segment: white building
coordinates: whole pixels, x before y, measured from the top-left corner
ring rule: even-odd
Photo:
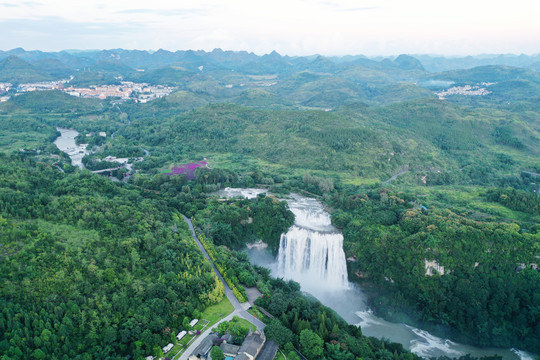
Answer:
[[[171,343],[169,343],[169,344],[162,348],[163,352],[163,353],[167,353],[168,352],[172,349],[174,345]]]
[[[177,339],[179,341],[188,333],[184,330],[180,332],[179,334],[178,332]]]

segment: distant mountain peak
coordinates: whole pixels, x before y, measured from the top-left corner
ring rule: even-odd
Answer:
[[[1,61],[0,62],[0,82],[8,82],[15,83],[39,81],[45,81],[51,79],[50,75],[38,71],[34,66],[15,55],[11,55]]]
[[[276,59],[280,59],[283,57],[275,50],[274,50],[269,54],[267,54],[263,55],[263,58]]]
[[[32,65],[15,55],[9,55],[8,57],[1,61],[0,62],[0,67],[4,68],[9,67],[16,67],[18,68],[23,67],[27,67],[32,68]]]
[[[23,54],[27,51],[22,48],[23,47],[17,47],[19,48],[15,48],[9,51],[9,53],[14,54]]]
[[[161,48],[157,50],[154,54],[171,54],[171,52],[167,50],[165,50]]]
[[[404,54],[400,54],[394,61],[401,69],[408,70],[418,70],[425,71],[425,70],[422,64],[419,60],[414,57]]]

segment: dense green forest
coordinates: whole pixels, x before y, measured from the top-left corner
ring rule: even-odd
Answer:
[[[240,52],[157,52],[152,54],[119,50],[90,54],[84,59],[70,54],[20,53],[21,59],[0,51],[0,79],[15,83],[56,79],[73,73],[75,86],[118,82],[118,75],[128,80],[177,86],[176,93],[147,103],[75,98],[59,91],[8,93],[13,98],[0,105],[0,353],[4,359],[101,359],[155,354],[189,318],[222,298],[221,288],[188,233],[179,214],[194,218],[211,245],[226,275],[241,291],[243,286],[257,286],[267,297],[258,304],[277,318],[269,320],[269,331],[294,360],[293,345],[315,360],[321,352],[329,359],[394,359],[415,358],[395,344],[366,338],[323,306],[300,295],[296,284],[271,279],[267,271],[250,265],[246,256],[236,251],[257,238],[266,241],[275,252],[280,235],[294,221],[286,205],[269,196],[248,200],[217,201],[207,194],[226,186],[265,187],[276,194],[294,191],[320,198],[332,214],[332,222],[343,231],[350,280],[361,283],[370,294],[372,308],[389,319],[416,324],[461,342],[484,346],[519,347],[540,354],[540,273],[535,269],[540,253],[540,186],[540,111],[538,99],[539,75],[534,70],[497,65],[450,69],[447,61],[440,64],[447,72],[429,73],[437,64],[405,56],[381,61],[355,57],[341,59],[283,57],[275,53],[262,57]],[[69,157],[53,146],[57,126],[79,130],[78,143],[87,142],[92,153],[82,161],[92,171],[113,165],[99,160],[109,156],[137,158],[130,181],[117,183],[71,166]],[[486,96],[451,95],[442,101],[434,93],[450,86],[475,85],[493,81]],[[174,166],[206,159],[209,167],[195,170],[196,180],[164,174]],[[106,61],[111,54],[122,54],[124,63]],[[472,59],[455,61],[475,64]]]
[[[373,306],[397,321],[418,320],[420,324],[451,332],[454,339],[465,342],[502,347],[520,346],[538,351],[540,345],[538,341],[539,325],[540,273],[528,265],[537,263],[536,255],[540,250],[540,230],[537,210],[534,216],[523,216],[524,221],[512,222],[498,221],[497,216],[479,212],[463,206],[449,205],[449,201],[440,194],[425,197],[420,201],[416,193],[398,192],[385,188],[367,192],[334,196],[330,202],[340,210],[333,213],[333,223],[344,231],[346,253],[356,259],[349,267],[351,277],[374,285],[383,290],[372,301]],[[527,204],[514,193],[506,192],[510,203]],[[427,276],[429,263],[435,261],[443,268],[430,269],[432,276]],[[540,199],[536,195],[530,200],[532,211],[540,203]],[[491,191],[483,197],[491,200],[495,191]],[[404,315],[408,309],[413,313],[409,318]]]
[[[331,176],[336,175],[355,183],[384,181],[401,172],[406,172],[395,182],[432,185],[449,184],[499,184],[519,175],[520,170],[535,170],[539,165],[536,157],[525,154],[538,154],[540,147],[536,129],[526,119],[518,117],[512,122],[508,121],[509,112],[495,110],[476,110],[435,100],[409,102],[377,108],[362,106],[347,106],[335,112],[312,111],[258,110],[232,105],[212,105],[177,116],[142,108],[130,113],[130,126],[122,127],[117,133],[126,145],[143,144],[153,155],[137,166],[149,170],[172,163],[177,159],[210,158],[214,165],[242,170],[250,169],[247,163],[255,161],[269,172],[278,172],[298,175],[307,170],[317,171]]]
[[[230,201],[226,204],[218,201],[211,201],[204,210],[197,213],[198,223],[204,232],[210,236],[216,245],[223,245],[237,249],[243,248],[246,242],[261,240],[268,244],[275,252],[278,248],[281,234],[287,232],[288,228],[294,223],[294,214],[288,210],[287,202],[261,195],[253,201],[244,199]]]
[[[16,154],[9,156],[1,154],[0,201],[0,225],[2,232],[2,282],[0,324],[1,330],[0,347],[4,360],[24,358],[47,359],[100,359],[123,358],[128,354],[139,360],[143,355],[155,353],[181,329],[187,318],[197,317],[204,307],[222,300],[223,289],[191,239],[185,225],[174,208],[175,200],[152,190],[152,183],[164,181],[163,177],[155,176],[146,191],[119,184],[85,171],[66,175],[49,164],[34,161],[34,155]],[[316,302],[303,300],[297,284],[273,280],[266,269],[252,266],[244,253],[231,251],[220,245],[219,250],[227,275],[246,286],[257,286],[271,301],[267,308],[274,313],[290,302],[302,310],[300,330],[287,323],[291,329],[283,333],[284,326],[274,320],[269,330],[280,344],[291,350],[293,345],[300,346],[310,359],[315,359],[323,348],[328,351],[328,359],[352,358],[360,353],[365,359],[402,358],[412,359],[417,358],[399,345],[364,338],[356,327],[348,325],[331,311]],[[286,205],[270,197],[260,197],[251,201],[237,200],[219,204],[214,201],[196,216],[206,220],[213,211],[233,211],[240,206],[249,207],[253,217],[253,233],[274,225],[269,222],[276,212],[291,221]],[[318,349],[310,356],[308,335],[316,340],[318,336],[309,323],[317,319],[326,325],[312,324],[324,334]],[[206,192],[214,186],[190,183],[193,187],[202,189],[194,203],[205,204]],[[297,337],[291,331],[306,332]],[[190,185],[180,185],[186,193]]]
[[[0,155],[0,225],[2,236],[0,270],[2,281],[0,300],[0,351],[5,359],[89,359],[122,358],[128,354],[140,359],[166,344],[182,327],[183,317],[192,317],[207,306],[217,302],[223,297],[223,288],[200,253],[183,224],[164,200],[146,197],[140,191],[119,186],[102,177],[84,171],[67,176],[49,165],[38,162],[29,157]]]

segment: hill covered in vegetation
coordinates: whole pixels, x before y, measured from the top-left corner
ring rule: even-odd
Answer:
[[[171,335],[187,317],[217,301],[219,292],[210,270],[178,221],[178,212],[195,217],[223,255],[258,237],[275,247],[279,233],[291,223],[286,209],[274,201],[217,203],[204,195],[225,186],[266,186],[276,193],[300,191],[320,198],[332,213],[333,223],[343,231],[350,278],[372,290],[372,306],[389,318],[452,334],[452,338],[484,346],[517,346],[539,353],[538,331],[539,272],[535,270],[539,248],[538,180],[540,172],[540,110],[537,102],[539,81],[535,70],[514,67],[518,62],[464,68],[475,63],[461,59],[462,68],[443,64],[444,73],[430,73],[435,65],[424,58],[405,56],[388,59],[304,57],[294,58],[274,53],[262,56],[241,52],[134,52],[117,50],[85,54],[25,52],[0,53],[6,81],[48,79],[75,71],[74,83],[117,82],[123,79],[177,86],[177,93],[143,104],[128,100],[79,99],[56,90],[16,94],[0,107],[0,186],[0,226],[2,230],[2,306],[0,350],[11,358],[94,355],[101,358],[148,354]],[[326,343],[354,345],[355,329],[332,336],[334,324],[343,331],[344,326],[335,318],[319,329],[324,309],[314,309],[312,314],[294,316],[298,289],[292,284],[274,283],[264,272],[245,265],[250,276],[240,269],[234,275],[267,292],[269,285],[283,294],[281,301],[269,298],[263,302],[295,336],[285,342],[301,346],[302,330],[311,330]],[[72,168],[68,157],[53,146],[57,126],[79,130],[78,142],[87,141],[93,153],[84,158],[87,165],[113,155],[135,159],[131,178],[119,184]],[[377,351],[383,344],[362,342],[352,355],[376,359],[409,357],[398,347],[395,355]],[[195,180],[165,174],[171,167],[205,159],[209,167],[197,169]],[[483,86],[489,93],[471,96],[466,87]],[[266,221],[279,216],[280,222]]]

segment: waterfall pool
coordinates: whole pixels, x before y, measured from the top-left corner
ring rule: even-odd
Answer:
[[[387,339],[400,343],[415,354],[425,358],[444,356],[457,357],[468,354],[479,357],[498,354],[506,360],[533,360],[533,355],[517,349],[482,348],[456,343],[450,340],[437,337],[424,330],[413,327],[403,323],[392,323],[376,316],[366,305],[366,297],[359,286],[348,282],[345,255],[342,248],[343,237],[339,231],[331,225],[330,215],[326,212],[322,203],[315,199],[292,194],[285,199],[295,216],[295,222],[286,234],[282,234],[279,251],[277,257],[272,256],[266,249],[259,247],[248,248],[248,254],[252,263],[269,268],[274,276],[291,279],[300,283],[302,290],[314,296],[325,305],[333,309],[348,323],[360,326],[364,335]],[[262,189],[247,189],[227,188],[216,193],[220,197],[239,197],[252,198],[267,191]]]

